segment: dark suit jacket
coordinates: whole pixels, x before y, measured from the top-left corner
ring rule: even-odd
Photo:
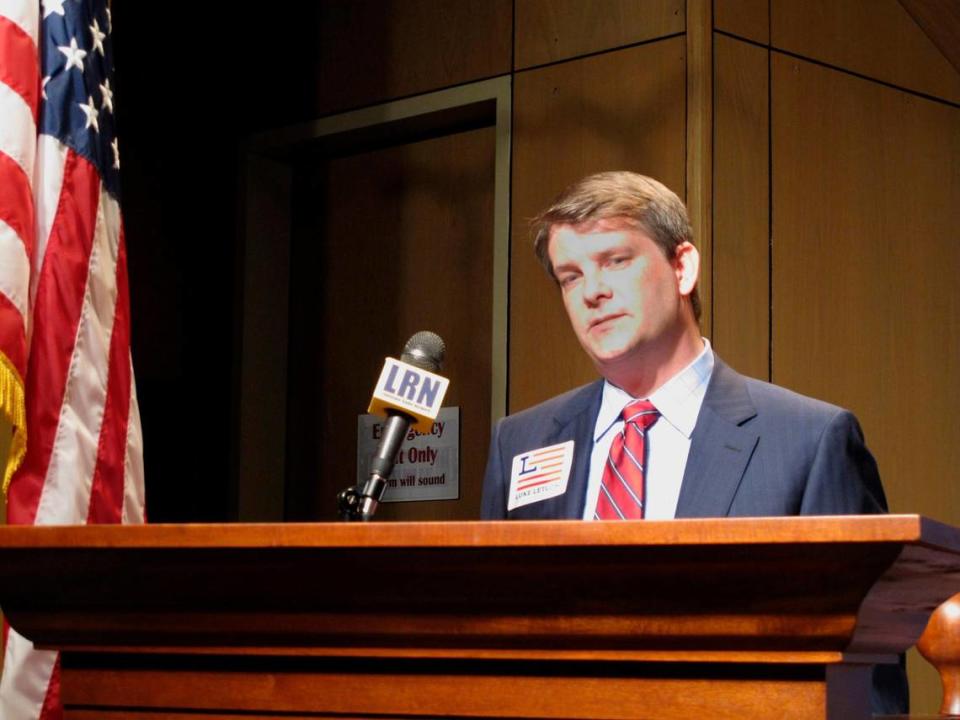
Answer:
[[[861,430],[854,416],[844,409],[738,374],[717,358],[692,437],[675,517],[775,516],[885,513],[886,501],[874,459],[865,446]],[[484,482],[481,514],[484,519],[579,519],[583,515],[594,427],[602,396],[603,380],[574,390],[500,421],[494,430]],[[574,457],[567,490],[563,495],[506,511],[512,460],[516,454],[573,439]],[[874,712],[898,713],[907,711],[906,679],[901,667],[878,666],[875,678]]]

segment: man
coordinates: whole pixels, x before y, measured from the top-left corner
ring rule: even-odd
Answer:
[[[699,333],[698,256],[684,203],[671,191],[654,179],[627,172],[608,172],[587,177],[564,191],[534,222],[535,252],[558,285],[574,332],[603,379],[501,420],[494,431],[483,489],[482,516],[486,519],[611,519],[880,513],[887,508],[875,461],[866,448],[857,420],[848,411],[736,373],[719,359]],[[901,667],[885,667],[875,675],[874,710],[888,712],[906,712],[906,686]],[[549,465],[560,472],[532,472]]]

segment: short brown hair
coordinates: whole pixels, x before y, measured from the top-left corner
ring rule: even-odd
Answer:
[[[579,225],[588,222],[614,218],[624,218],[649,235],[669,259],[674,259],[679,244],[694,241],[686,207],[677,195],[663,184],[649,177],[628,171],[609,171],[588,176],[568,187],[542,212],[531,223],[536,255],[549,274],[557,281],[548,254],[548,242],[553,226],[561,224]],[[701,303],[696,285],[690,295],[695,318],[700,319]]]

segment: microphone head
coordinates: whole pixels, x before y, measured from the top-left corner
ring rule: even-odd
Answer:
[[[404,362],[432,373],[439,372],[443,364],[445,353],[445,346],[443,340],[436,334],[430,331],[421,331],[416,333],[407,341],[400,359]]]

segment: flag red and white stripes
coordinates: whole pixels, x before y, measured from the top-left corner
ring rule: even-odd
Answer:
[[[7,470],[7,521],[12,524],[64,524],[144,522],[144,497],[141,431],[130,354],[130,317],[125,243],[119,201],[119,158],[113,114],[111,20],[104,2],[69,0],[0,0],[0,409],[10,418],[16,433]],[[6,644],[0,691],[0,717],[4,720],[50,720],[61,717],[56,653],[34,650],[31,643],[11,629]]]
[[[39,29],[39,8],[34,4],[0,0],[0,409],[12,424],[14,429],[9,460],[4,467],[3,488],[7,488],[13,470],[20,462],[26,449],[26,425],[24,387],[27,358],[27,332],[31,260],[36,230],[33,184],[39,102],[39,59],[37,48]]]

